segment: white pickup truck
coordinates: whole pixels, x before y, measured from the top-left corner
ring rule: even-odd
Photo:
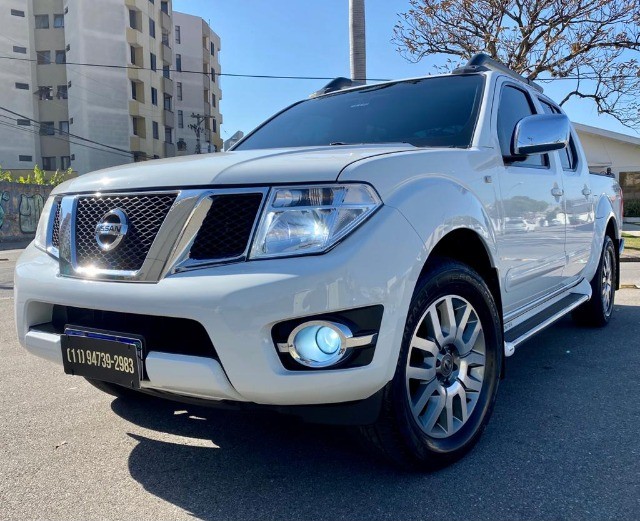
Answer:
[[[474,446],[490,416],[505,361],[523,341],[571,311],[579,322],[598,327],[609,322],[618,285],[622,192],[613,177],[590,175],[579,139],[562,110],[535,85],[481,54],[451,74],[353,87],[343,79],[272,117],[228,152],[127,165],[79,177],[58,186],[45,205],[35,240],[20,257],[15,273],[15,310],[19,340],[31,352],[61,365],[66,373],[84,377],[104,391],[126,396],[148,394],[201,403],[275,408],[315,421],[356,424],[367,444],[405,467],[435,468],[454,461]]]

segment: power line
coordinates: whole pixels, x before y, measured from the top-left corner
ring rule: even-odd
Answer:
[[[60,131],[61,133],[88,143],[101,146],[114,151],[127,155],[127,157],[131,157],[136,156],[134,152],[109,145],[96,141],[65,131]],[[40,127],[43,127],[41,122],[28,117],[6,108],[7,107],[0,106],[0,110],[1,110],[19,117],[20,118],[31,121]],[[149,160],[152,157],[144,154]],[[104,150],[105,152],[108,150]]]

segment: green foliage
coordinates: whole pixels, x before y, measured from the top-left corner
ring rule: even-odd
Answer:
[[[624,217],[631,217],[633,218],[640,217],[640,200],[625,200],[624,205]]]
[[[23,184],[32,184],[46,186],[57,186],[66,180],[73,172],[71,168],[64,171],[57,170],[51,175],[49,179],[46,178],[45,171],[36,164],[34,167],[33,172],[15,179],[12,173],[9,171],[2,170],[0,165],[0,181],[13,182]]]

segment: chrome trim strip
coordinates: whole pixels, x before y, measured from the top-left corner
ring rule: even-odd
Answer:
[[[57,259],[59,256],[59,248],[53,246],[53,225],[55,221],[55,217],[57,213],[57,207],[61,204],[61,198],[55,196],[54,200],[47,224],[46,239],[46,249],[47,253]],[[58,235],[60,239],[60,230],[58,230]],[[62,222],[62,217],[59,221]],[[54,207],[56,210],[53,211]]]
[[[506,341],[504,343],[504,348],[505,356],[511,356],[515,352],[515,348],[536,334],[545,329],[583,303],[589,300],[590,296],[588,295],[583,295],[574,302],[558,312],[528,331],[520,337],[510,342]]]

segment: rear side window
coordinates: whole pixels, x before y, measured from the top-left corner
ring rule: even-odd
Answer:
[[[502,90],[498,112],[497,127],[498,137],[501,149],[502,156],[511,156],[511,143],[514,131],[517,124],[520,120],[535,113],[532,103],[527,94],[523,91],[515,87],[507,85]],[[525,161],[514,162],[512,166],[535,167],[546,167],[548,163],[546,155],[529,155]]]
[[[567,147],[558,151],[563,170],[575,170],[577,163],[577,154],[573,136],[571,136]],[[543,100],[540,100],[543,110],[545,114],[561,114],[561,111],[556,107],[551,105]]]

